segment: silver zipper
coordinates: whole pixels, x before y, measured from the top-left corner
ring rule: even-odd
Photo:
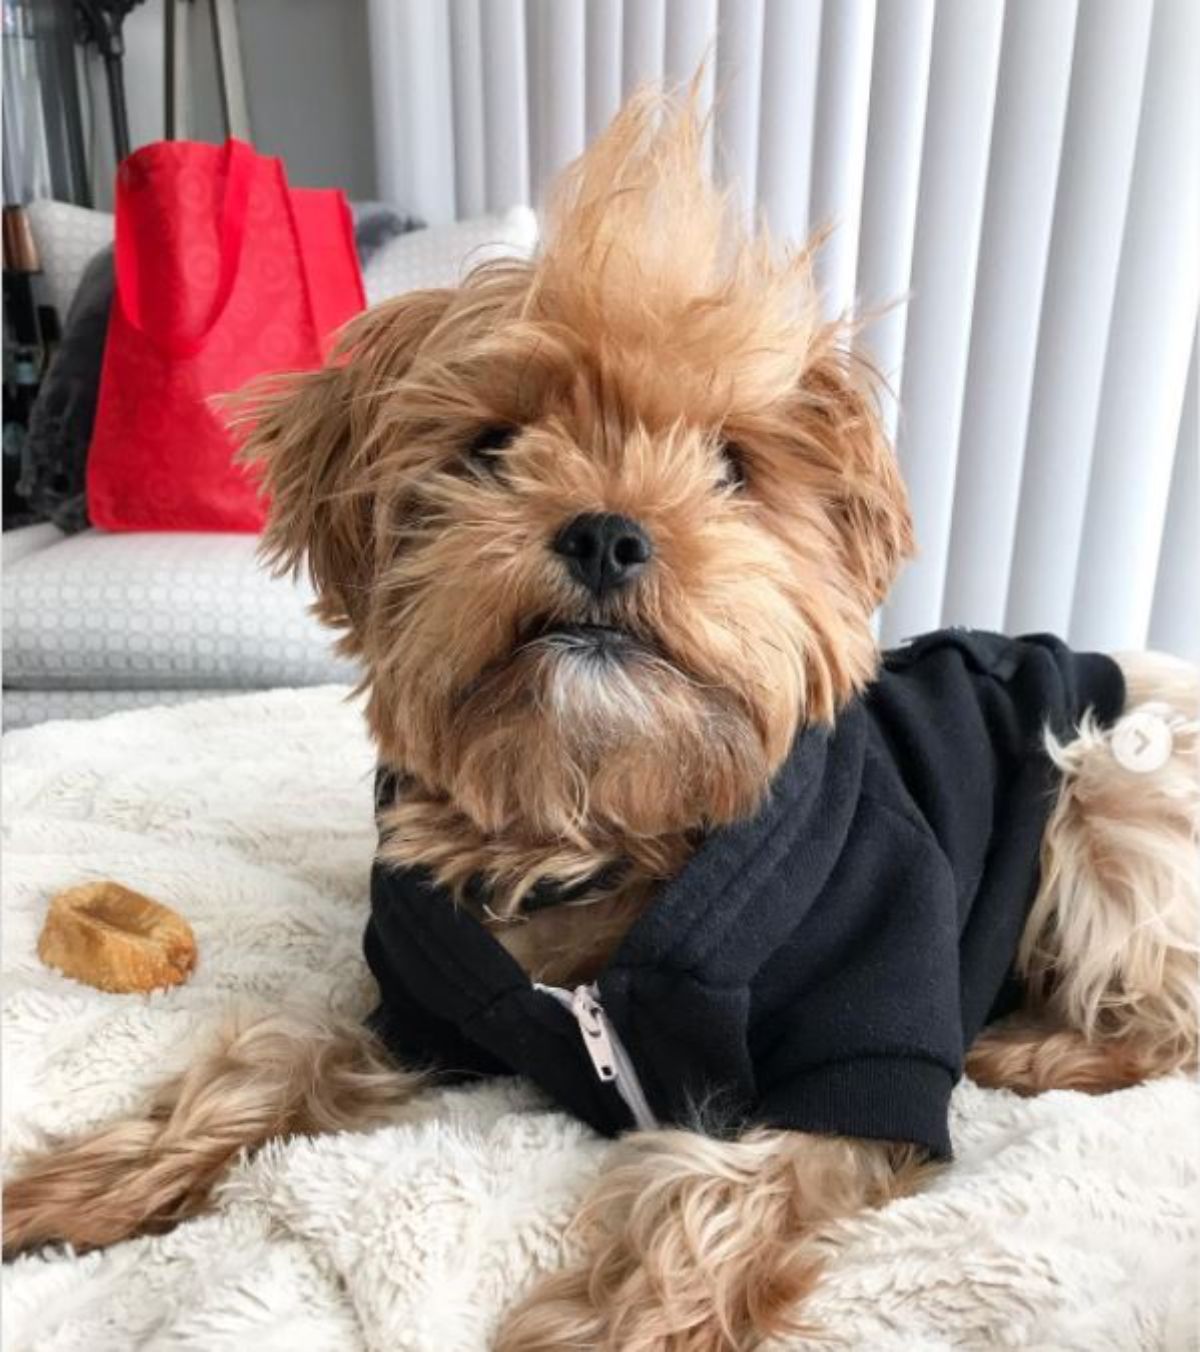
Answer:
[[[646,1098],[635,1067],[619,1035],[603,1009],[597,984],[593,983],[584,984],[570,990],[534,982],[536,989],[551,996],[572,1014],[579,1025],[584,1045],[599,1080],[613,1085],[631,1112],[638,1128],[645,1130],[657,1128],[658,1122]]]

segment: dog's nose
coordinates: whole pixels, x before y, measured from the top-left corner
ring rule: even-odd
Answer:
[[[628,585],[643,569],[654,553],[651,540],[643,528],[629,517],[611,513],[578,515],[563,527],[553,539],[552,549],[563,557],[572,576],[598,597]]]

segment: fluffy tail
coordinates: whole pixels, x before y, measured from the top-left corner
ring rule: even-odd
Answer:
[[[1162,764],[1144,773],[1126,768],[1113,749],[1122,724],[1104,730],[1086,719],[1073,741],[1047,747],[1064,778],[1044,840],[1041,884],[1019,949],[1018,964],[1040,1011],[1095,1043],[1112,1045],[1117,1064],[1139,1059],[1156,1062],[1158,1075],[1195,1064],[1200,1033],[1197,987],[1200,962],[1200,672],[1188,664],[1155,653],[1121,657],[1129,692],[1127,714],[1151,715],[1170,740],[1170,753]]]
[[[419,1088],[421,1076],[396,1069],[372,1034],[348,1021],[275,1015],[226,1027],[214,1049],[161,1088],[145,1115],[130,1117],[32,1158],[5,1186],[3,1196],[3,1248],[5,1257],[46,1242],[65,1241],[82,1250],[107,1245],[143,1232],[161,1232],[204,1209],[213,1186],[238,1155],[277,1137],[363,1129],[387,1120]]]
[[[1030,1009],[984,1031],[968,1054],[966,1070],[977,1083],[1031,1093],[1060,1088],[1100,1094],[1164,1074],[1196,1068],[1200,1029],[1197,983],[1200,959],[1200,672],[1185,662],[1151,653],[1120,657],[1127,684],[1127,713],[1150,714],[1167,731],[1170,750],[1163,763],[1144,772],[1128,768],[1113,751],[1120,726],[1107,730],[1086,719],[1071,743],[1048,742],[1049,753],[1062,773],[1062,785],[1043,843],[1041,884],[1021,942],[1017,965],[1029,988]]]

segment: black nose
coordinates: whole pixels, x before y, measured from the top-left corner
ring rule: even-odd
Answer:
[[[594,514],[578,515],[559,531],[553,542],[553,550],[563,557],[571,575],[598,597],[627,585],[642,571],[654,552],[650,539],[638,523],[624,516],[610,513]]]

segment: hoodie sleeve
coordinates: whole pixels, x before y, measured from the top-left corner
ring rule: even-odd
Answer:
[[[1015,639],[980,631],[948,630],[922,637],[885,657],[885,670],[868,696],[871,712],[889,759],[919,817],[929,826],[951,866],[955,886],[963,970],[978,978],[964,983],[963,1016],[967,1045],[984,1022],[1000,1013],[995,1004],[996,965],[1010,961],[1036,882],[1041,840],[1056,791],[1057,774],[1044,746],[1046,731],[1068,741],[1088,710],[1102,725],[1112,722],[1123,710],[1126,689],[1120,667],[1106,655],[1074,652],[1053,636],[1037,635]]]
[[[849,845],[820,900],[754,981],[748,1033],[756,1075],[755,1122],[784,1129],[915,1142],[942,1158],[950,1153],[947,1119],[948,1100],[963,1063],[958,951],[959,937],[953,880],[945,859],[927,830],[885,802],[864,796]]]
[[[1108,657],[1074,653],[1052,637],[1011,638],[954,629],[927,636],[887,657],[885,671],[865,697],[872,728],[860,806],[837,870],[819,901],[755,983],[751,1036],[758,1075],[758,1120],[792,1129],[836,1132],[918,1142],[942,1157],[950,1152],[946,1106],[965,1051],[984,1024],[1009,1009],[1011,964],[1036,886],[1042,834],[1053,802],[1056,771],[1043,745],[1046,728],[1066,739],[1089,707],[1102,722],[1118,715],[1125,699],[1120,670]]]
[[[1015,639],[987,632],[953,629],[926,635],[885,656],[883,672],[868,696],[872,716],[918,810],[949,857],[962,890],[970,893],[997,832],[1011,833],[1021,795],[1048,793],[1052,781],[1044,744],[1046,731],[1067,740],[1088,710],[1104,725],[1119,717],[1126,697],[1121,669],[1106,655],[1074,652],[1052,635],[1036,635]]]

